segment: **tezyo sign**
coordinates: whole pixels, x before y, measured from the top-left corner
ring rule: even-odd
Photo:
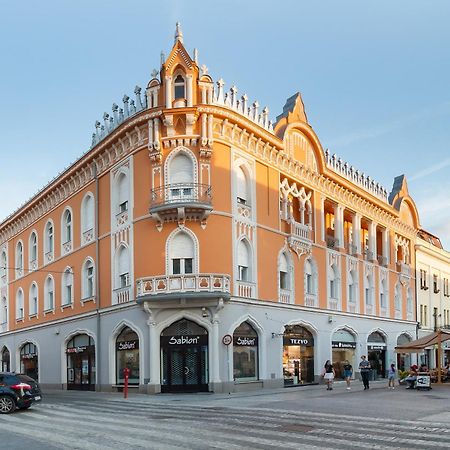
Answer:
[[[283,343],[286,346],[313,346],[314,344],[313,340],[305,337],[294,337],[284,336]]]

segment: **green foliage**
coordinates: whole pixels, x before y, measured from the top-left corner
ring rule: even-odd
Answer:
[[[399,379],[401,380],[405,378],[409,375],[409,371],[407,370],[400,370],[398,371]]]

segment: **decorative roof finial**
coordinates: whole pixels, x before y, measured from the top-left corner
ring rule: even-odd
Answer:
[[[175,45],[177,41],[181,41],[179,42],[183,44],[183,34],[181,29],[181,25],[180,22],[177,22],[176,24],[175,39],[175,43],[174,41]]]

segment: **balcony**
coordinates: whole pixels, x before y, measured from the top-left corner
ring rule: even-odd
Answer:
[[[92,228],[83,232],[82,238],[83,242],[83,244],[87,244],[93,241],[94,239],[94,232],[93,228]]]
[[[0,333],[7,332],[8,330],[7,322],[2,322],[4,323],[0,323]]]
[[[240,297],[250,298],[254,298],[256,293],[256,288],[255,283],[239,280],[236,281],[237,289],[237,295]]]
[[[402,275],[406,277],[410,277],[411,275],[411,269],[410,265],[403,263],[405,262],[399,261],[397,263],[397,271]]]
[[[329,235],[327,235],[326,238],[326,244],[329,249],[331,249],[338,250],[339,244],[339,240],[333,236]]]
[[[316,297],[314,294],[310,294],[306,293],[305,296],[305,306],[312,307],[316,307]]]
[[[292,294],[290,290],[282,289],[280,289],[279,296],[279,302],[281,303],[288,304],[293,303],[291,299],[292,299]]]
[[[355,302],[350,302],[349,300],[348,305],[348,312],[351,313],[357,313],[357,306]]]
[[[151,195],[149,212],[154,219],[161,225],[165,222],[170,222],[174,221],[183,222],[187,220],[196,220],[204,222],[212,210],[212,191],[210,185],[194,183],[176,183],[163,186],[152,190]]]
[[[310,226],[297,222],[293,220],[290,220],[290,233],[288,239],[288,244],[295,253],[299,256],[306,253],[310,253],[312,247],[311,230]]]
[[[367,261],[373,261],[374,259],[374,253],[370,250],[367,248],[365,248],[363,253],[364,255],[364,259]]]
[[[121,287],[114,290],[114,300],[116,300],[112,303],[118,304],[122,304],[130,302],[131,298],[131,286],[127,286]]]
[[[380,266],[387,267],[388,263],[387,261],[387,257],[380,255],[378,255],[377,259]]]
[[[347,251],[349,255],[354,256],[356,257],[358,254],[358,249],[356,245],[349,243],[347,246]]]
[[[136,281],[137,297],[138,301],[170,299],[177,299],[189,297],[200,298],[214,298],[221,297],[229,299],[230,295],[230,276],[221,274],[186,274],[182,275],[164,275],[141,278]]]
[[[328,305],[329,303],[329,309],[334,310],[338,310],[339,303],[338,299],[333,298],[329,298]]]

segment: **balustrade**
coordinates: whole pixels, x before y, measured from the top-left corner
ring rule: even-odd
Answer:
[[[292,303],[292,299],[291,301],[292,296],[292,292],[289,290],[284,289],[280,289],[279,299],[280,303],[283,303],[287,304]]]
[[[121,304],[130,302],[131,298],[131,286],[126,286],[124,287],[118,288],[114,290],[115,299],[117,304]]]

